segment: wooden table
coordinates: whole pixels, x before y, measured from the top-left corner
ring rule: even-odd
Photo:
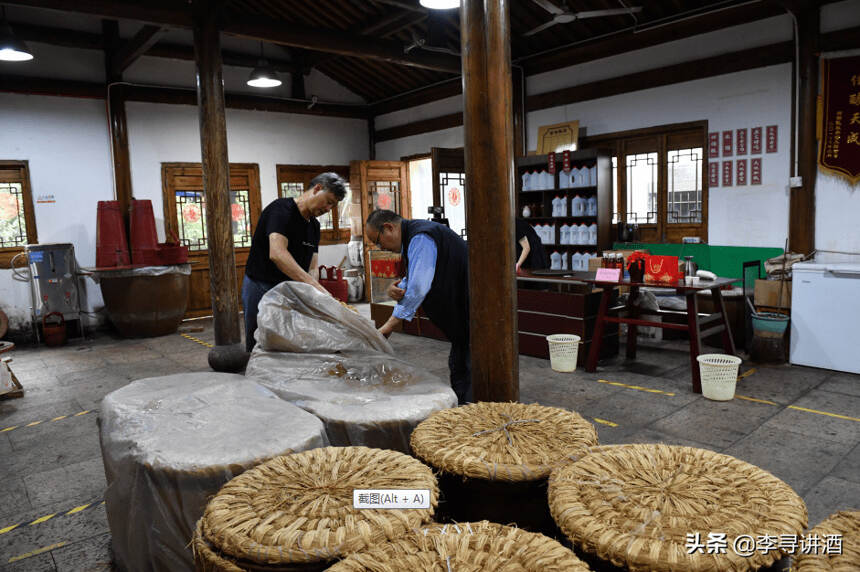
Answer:
[[[697,358],[701,353],[701,339],[717,333],[722,333],[723,349],[726,354],[735,355],[735,348],[720,288],[738,280],[730,278],[718,278],[712,281],[700,280],[698,285],[688,287],[683,280],[670,284],[662,283],[632,282],[628,280],[613,282],[597,281],[591,273],[589,277],[583,277],[581,272],[574,279],[601,287],[603,292],[596,322],[594,337],[596,341],[591,347],[585,369],[589,372],[596,371],[600,348],[600,340],[606,323],[623,323],[628,325],[626,358],[632,359],[636,358],[637,326],[645,326],[686,331],[689,334],[693,392],[701,393],[701,382]],[[687,324],[679,324],[653,321],[640,318],[640,309],[632,302],[639,296],[639,287],[653,287],[674,288],[676,293],[686,298]],[[627,306],[616,316],[609,315],[609,301],[612,290],[619,286],[628,286],[630,290]],[[710,290],[714,301],[715,313],[708,315],[699,315],[696,294],[703,290]]]

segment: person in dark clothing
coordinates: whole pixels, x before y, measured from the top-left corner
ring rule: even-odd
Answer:
[[[473,401],[471,378],[469,338],[468,248],[465,241],[448,227],[431,221],[404,219],[390,210],[376,210],[369,215],[365,225],[365,235],[368,241],[385,250],[401,253],[407,275],[389,288],[388,295],[398,303],[389,319],[379,328],[379,332],[387,337],[404,320],[411,321],[420,306],[432,323],[442,331],[451,343],[449,358],[450,383],[461,404]]]
[[[336,173],[323,173],[312,179],[307,190],[297,198],[278,198],[267,206],[262,212],[254,233],[245,271],[242,292],[246,341],[246,350],[251,352],[255,343],[254,334],[257,328],[257,318],[259,301],[266,292],[280,282],[291,280],[310,284],[322,292],[329,294],[318,281],[317,268],[317,255],[320,238],[320,225],[316,218],[328,212],[346,196],[346,182]]]
[[[518,273],[521,268],[531,270],[546,269],[549,265],[549,261],[542,243],[533,227],[528,223],[522,219],[516,218],[515,223],[516,255],[517,255],[516,270]]]

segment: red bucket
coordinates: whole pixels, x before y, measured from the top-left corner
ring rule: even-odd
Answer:
[[[45,315],[42,321],[44,342],[48,346],[60,346],[65,344],[67,340],[66,331],[66,326],[64,318],[62,314],[58,312],[52,312]],[[48,318],[58,317],[60,322],[54,323],[48,323]]]
[[[97,243],[96,266],[103,267],[123,266],[130,264],[128,246],[126,237],[125,226],[120,206],[119,201],[99,201],[97,207]]]

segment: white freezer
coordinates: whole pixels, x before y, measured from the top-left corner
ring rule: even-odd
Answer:
[[[850,263],[836,263],[830,264],[809,262],[795,264],[792,268],[793,275],[792,294],[790,360],[792,364],[803,365],[854,373],[860,373],[860,264]]]

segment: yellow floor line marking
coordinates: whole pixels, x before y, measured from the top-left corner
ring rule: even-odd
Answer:
[[[746,396],[735,394],[735,397],[744,400],[760,403],[771,405],[778,406],[778,404],[774,402],[766,400],[759,399]]]
[[[598,382],[620,387],[642,391],[650,393],[654,393],[669,396],[675,396],[675,393],[661,390],[634,385],[631,385],[618,382],[601,379],[597,379]]]
[[[598,418],[593,418],[595,422],[612,427],[618,427],[618,424],[613,422]]]
[[[3,534],[11,531],[20,526],[20,523],[14,525],[8,526],[4,528],[0,529],[0,534]]]
[[[858,422],[860,422],[860,418],[857,418],[844,415],[836,414],[818,410],[805,408],[797,406],[792,405],[788,405],[787,408],[826,416],[847,420]]]
[[[19,428],[32,427],[44,423],[54,422],[73,417],[77,417],[85,415],[93,412],[96,410],[85,410],[74,414],[64,415],[53,418],[49,420],[42,420],[36,421],[23,425],[17,425],[4,428],[0,429],[0,433],[11,431]]]
[[[54,513],[39,518],[31,522],[30,521],[30,526],[36,525],[47,521],[54,517],[58,513]]]
[[[751,375],[755,373],[757,369],[753,368],[752,368],[739,375],[737,379],[738,381]]]
[[[88,503],[74,508],[65,513],[67,515],[71,515],[79,512],[84,510],[89,507],[92,506],[92,503]]]
[[[189,340],[197,343],[206,347],[211,348],[213,347],[213,345],[197,338],[184,333],[180,333],[180,337],[181,336]]]
[[[8,563],[12,563],[32,557],[64,546],[68,544],[68,541],[64,541],[48,546],[14,557],[9,558]]]

